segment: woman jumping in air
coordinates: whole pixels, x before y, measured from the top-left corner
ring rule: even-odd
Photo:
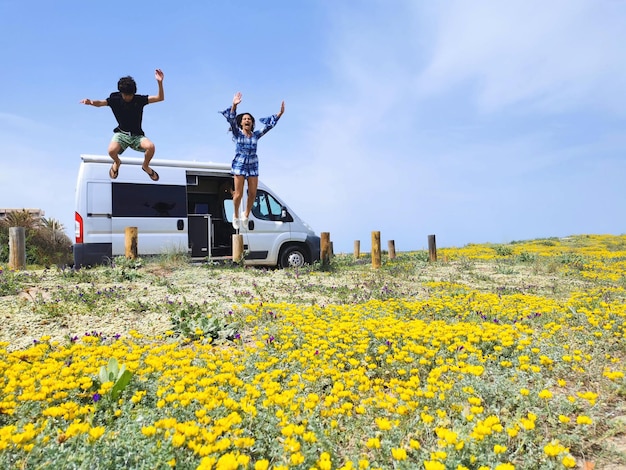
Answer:
[[[237,106],[242,102],[242,95],[240,91],[234,95],[231,107],[226,109],[222,113],[229,123],[236,146],[236,154],[232,162],[232,172],[234,180],[234,188],[233,197],[234,211],[232,225],[237,230],[241,226],[246,227],[249,215],[256,197],[258,182],[258,168],[257,143],[259,139],[274,127],[284,112],[285,105],[283,101],[279,112],[269,117],[259,119],[265,127],[260,131],[254,131],[255,119],[251,114],[247,113],[236,114]],[[248,195],[246,208],[240,211],[240,206],[243,193],[244,183],[247,178],[248,184]]]

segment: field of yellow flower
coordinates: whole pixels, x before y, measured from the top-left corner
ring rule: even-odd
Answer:
[[[114,266],[76,271],[50,270],[0,271],[0,468],[5,469],[378,469],[459,469],[488,470],[588,468],[626,469],[626,236],[588,235],[495,245],[485,244],[439,250],[437,262],[429,262],[426,252],[401,253],[374,270],[368,258],[337,255],[329,265],[297,270],[259,270],[235,266],[193,265],[165,259],[147,261],[118,259]]]

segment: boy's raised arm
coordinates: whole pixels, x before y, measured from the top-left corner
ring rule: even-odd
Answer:
[[[158,95],[152,95],[148,97],[148,103],[152,103],[159,102],[164,100],[164,96],[163,81],[164,75],[161,69],[155,69],[155,77],[157,81],[158,85]]]

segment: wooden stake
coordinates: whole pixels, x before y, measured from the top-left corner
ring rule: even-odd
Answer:
[[[321,243],[320,247],[321,251],[321,259],[322,265],[328,265],[330,261],[331,248],[330,237],[330,232],[321,232]]]
[[[232,234],[232,256],[233,262],[240,263],[243,257],[243,234]]]
[[[376,269],[381,268],[381,254],[380,235],[380,231],[373,231],[371,235],[372,243],[372,267]]]
[[[430,261],[432,262],[437,261],[437,253],[435,236],[434,234],[428,236],[429,256]]]
[[[354,243],[354,257],[355,259],[359,259],[360,255],[360,242],[359,240],[355,240]]]
[[[395,259],[396,257],[395,245],[395,241],[393,240],[389,240],[388,243],[388,247],[389,259]]]
[[[127,259],[133,259],[137,258],[138,252],[138,227],[125,227],[125,255]]]
[[[8,265],[9,269],[16,270],[24,269],[26,265],[25,242],[25,227],[9,227],[9,261]]]

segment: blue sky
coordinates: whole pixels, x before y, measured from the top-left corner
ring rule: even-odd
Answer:
[[[514,0],[503,2],[476,0],[427,1],[415,0],[139,1],[73,1],[0,0],[0,207],[44,209],[47,217],[59,220],[72,236],[75,183],[81,154],[105,154],[115,122],[110,109],[80,105],[81,98],[106,99],[122,75],[133,75],[140,94],[156,94],[155,67],[164,70],[165,101],[145,108],[143,129],[156,145],[156,158],[230,162],[235,149],[220,111],[229,105],[236,90],[244,94],[239,109],[260,117],[277,112],[282,99],[286,104],[285,116],[259,143],[260,177],[318,232],[330,232],[335,252],[352,252],[354,240],[361,240],[361,251],[370,251],[371,231],[380,231],[384,250],[387,240],[394,240],[398,252],[428,248],[428,235],[435,234],[440,247],[590,233],[626,233],[626,132],[626,2],[611,0]]]

